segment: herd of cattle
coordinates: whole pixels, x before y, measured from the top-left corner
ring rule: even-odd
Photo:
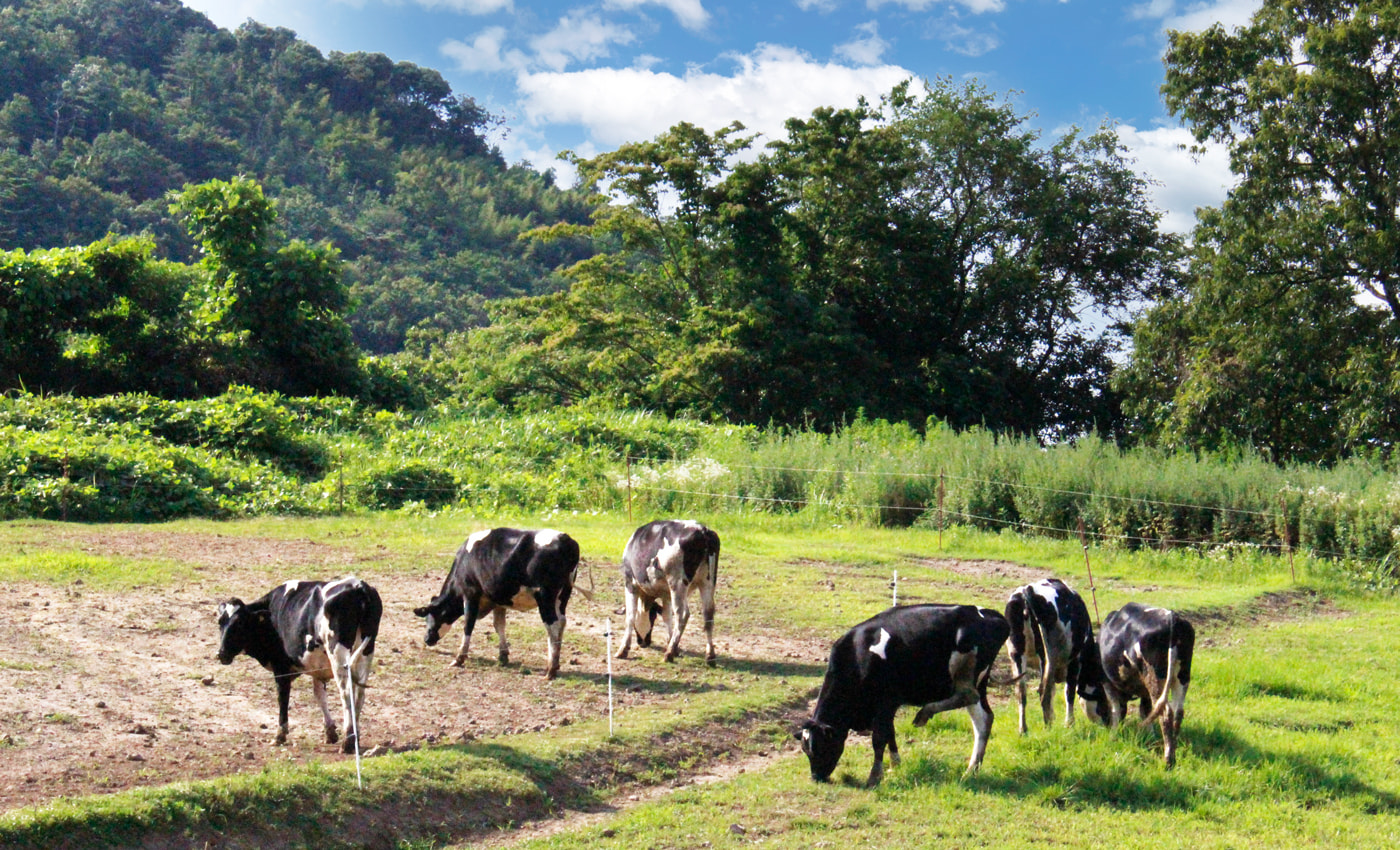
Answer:
[[[1131,603],[1106,617],[1096,639],[1083,599],[1059,579],[1045,579],[1013,590],[1002,613],[971,605],[919,604],[893,607],[853,627],[834,643],[813,714],[796,733],[816,781],[826,781],[837,766],[850,731],[870,732],[875,755],[868,785],[881,781],[885,748],[894,766],[900,760],[892,722],[900,706],[919,706],[914,725],[922,726],[936,713],[965,707],[973,720],[974,746],[967,770],[976,771],[983,759],[994,716],[986,697],[992,667],[1006,640],[1019,704],[1019,732],[1026,734],[1026,677],[1037,670],[1044,723],[1053,723],[1054,686],[1063,683],[1067,725],[1073,722],[1076,696],[1089,717],[1112,727],[1123,721],[1128,703],[1138,699],[1143,724],[1160,723],[1167,766],[1173,765],[1191,667],[1195,630],[1175,611]],[[308,674],[323,715],[327,743],[341,740],[327,703],[326,684],[334,682],[341,701],[344,752],[358,748],[358,718],[383,608],[377,590],[358,578],[286,582],[250,604],[235,598],[219,605],[219,660],[227,665],[244,652],[274,674],[279,702],[278,744],[286,741],[291,680]],[[443,629],[465,616],[463,640],[452,664],[465,663],[476,621],[490,612],[499,639],[498,662],[507,664],[506,611],[538,609],[548,637],[548,679],[557,676],[566,612],[581,556],[577,542],[560,531],[497,528],[472,534],[460,548],[439,593],[414,613],[426,621],[425,644],[436,645]],[[720,541],[717,533],[694,521],[658,520],[638,528],[625,546],[622,564],[627,629],[617,658],[627,658],[634,635],[639,646],[649,646],[656,618],[664,613],[669,637],[664,659],[674,661],[689,618],[691,595],[700,595],[709,663],[716,661],[713,627]]]

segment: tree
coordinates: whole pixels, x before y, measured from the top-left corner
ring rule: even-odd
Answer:
[[[358,353],[343,317],[349,306],[348,290],[342,280],[338,252],[329,245],[311,246],[297,240],[279,246],[275,211],[256,181],[240,178],[230,181],[211,181],[186,188],[175,200],[171,211],[180,215],[205,254],[202,264],[210,275],[211,287],[204,295],[203,323],[209,330],[210,351],[235,356],[228,366],[228,380],[294,395],[353,394],[359,389]]]
[[[1400,311],[1400,5],[1392,2],[1265,0],[1248,25],[1228,33],[1218,25],[1202,33],[1171,33],[1163,91],[1168,107],[1188,124],[1198,141],[1227,143],[1238,183],[1220,209],[1202,213],[1187,288],[1178,299],[1151,312],[1138,324],[1133,362],[1119,383],[1143,438],[1181,446],[1254,445],[1280,460],[1335,460],[1362,446],[1388,451],[1400,435],[1400,396],[1391,369]]]
[[[474,389],[503,401],[542,394],[558,403],[596,394],[749,422],[834,425],[864,409],[865,414],[922,423],[928,416],[1054,438],[1113,427],[1119,414],[1106,382],[1115,340],[1081,320],[1082,311],[1119,312],[1161,288],[1177,243],[1159,232],[1141,180],[1132,174],[1110,129],[1085,138],[1072,133],[1046,150],[1013,109],[977,88],[940,83],[916,93],[899,86],[879,108],[819,109],[808,119],[788,121],[787,136],[756,157],[738,124],[712,133],[681,123],[655,139],[575,162],[586,185],[598,187],[592,225],[543,229],[540,239],[588,236],[600,252],[567,270],[573,286],[566,295],[492,309],[494,325],[464,349],[478,379]]]

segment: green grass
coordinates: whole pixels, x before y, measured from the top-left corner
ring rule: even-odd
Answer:
[[[1033,716],[1029,737],[1015,736],[1015,708],[998,698],[996,729],[981,773],[961,778],[972,740],[965,712],[945,715],[916,731],[903,711],[898,728],[905,762],[875,791],[854,787],[871,767],[868,738],[852,738],[833,785],[815,785],[795,752],[764,771],[685,791],[532,845],[552,847],[720,847],[756,843],[777,847],[936,846],[1383,847],[1400,839],[1400,718],[1400,679],[1388,674],[1400,660],[1391,638],[1400,628],[1400,606],[1389,597],[1349,592],[1326,562],[1298,558],[1299,583],[1332,598],[1336,604],[1312,616],[1276,622],[1244,615],[1261,595],[1293,587],[1288,562],[1246,551],[1235,557],[1094,547],[1089,552],[1102,614],[1133,598],[1213,615],[1198,630],[1198,647],[1178,767],[1164,771],[1156,729],[1103,730],[1080,718],[1074,727],[1046,729]],[[0,815],[0,844],[41,847],[76,834],[95,844],[137,843],[147,835],[200,837],[254,822],[300,846],[334,846],[370,813],[398,812],[384,838],[425,849],[555,810],[609,803],[612,785],[569,783],[569,764],[623,765],[631,781],[664,782],[698,761],[663,744],[672,735],[773,710],[811,693],[821,678],[820,663],[778,658],[766,663],[723,664],[676,693],[677,704],[630,712],[618,738],[608,740],[605,720],[463,746],[447,746],[366,761],[366,790],[354,791],[352,764],[272,769],[259,774],[56,803]],[[719,631],[731,641],[762,633],[828,639],[890,604],[890,574],[899,569],[901,601],[975,602],[997,608],[1022,574],[945,570],[938,559],[992,560],[1052,571],[1088,594],[1083,551],[1076,542],[953,528],[939,539],[935,530],[854,527],[802,516],[701,516],[723,535]],[[452,553],[469,532],[496,524],[556,527],[578,538],[602,594],[615,593],[615,567],[628,534],[651,515],[576,513],[475,515],[450,511],[294,519],[188,520],[122,530],[317,541],[377,558],[360,573],[446,572]],[[0,523],[0,580],[84,581],[94,588],[171,582],[189,575],[189,564],[98,557],[60,539],[43,546],[44,523]],[[786,728],[769,728],[767,746],[786,739]],[[560,687],[596,687],[598,683],[565,680]]]

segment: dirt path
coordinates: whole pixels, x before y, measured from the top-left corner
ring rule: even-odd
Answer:
[[[245,656],[224,667],[217,662],[216,604],[234,594],[250,601],[270,589],[264,565],[276,563],[287,577],[328,577],[355,571],[378,587],[386,605],[362,728],[363,747],[403,749],[444,740],[467,740],[543,730],[605,715],[607,704],[605,626],[616,600],[575,598],[570,607],[560,680],[550,684],[543,678],[544,634],[536,619],[512,614],[508,627],[513,663],[504,669],[495,664],[495,637],[489,628],[479,628],[465,669],[448,665],[461,637],[460,625],[432,650],[422,645],[421,623],[410,610],[436,593],[442,575],[376,577],[350,551],[312,542],[137,531],[94,539],[90,551],[139,557],[173,556],[198,566],[196,582],[120,592],[91,592],[81,583],[65,586],[23,582],[0,585],[0,811],[53,799],[259,770],[269,763],[346,760],[337,747],[324,744],[309,679],[293,683],[288,745],[269,746],[276,729],[276,699],[271,676]],[[704,668],[692,654],[667,667],[667,681],[661,683],[655,658],[619,662],[618,675],[630,677],[615,695],[618,712],[675,698],[675,689]],[[720,630],[720,655],[760,661],[780,657],[824,664],[825,646],[771,635],[731,641]]]

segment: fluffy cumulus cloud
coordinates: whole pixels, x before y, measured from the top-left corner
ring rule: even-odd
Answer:
[[[626,28],[604,20],[598,16],[589,14],[575,15],[571,14],[561,18],[553,30],[531,40],[530,44],[534,51],[536,61],[548,70],[563,71],[572,62],[586,62],[608,56],[612,45],[623,45],[631,43],[635,36]]]
[[[469,42],[451,39],[443,43],[440,49],[443,54],[454,61],[458,69],[469,72],[493,72],[522,67],[525,60],[519,52],[503,50],[507,31],[502,27],[491,27],[479,33]]]
[[[884,54],[890,46],[889,42],[879,36],[877,21],[870,21],[857,27],[855,37],[851,40],[834,48],[836,55],[859,65],[875,65],[880,63]]]
[[[670,11],[685,28],[698,31],[704,29],[709,23],[710,15],[700,0],[604,0],[604,8],[631,10],[650,5],[660,6]]]
[[[1131,126],[1118,126],[1118,135],[1135,160],[1135,170],[1155,184],[1149,187],[1156,207],[1164,212],[1163,228],[1180,233],[1189,233],[1195,224],[1195,211],[1198,207],[1219,206],[1236,179],[1229,169],[1227,149],[1213,144],[1201,155],[1192,154],[1188,149],[1195,141],[1186,128],[1163,128],[1141,131]]]
[[[529,125],[565,124],[583,127],[592,142],[605,148],[655,136],[682,120],[714,131],[736,120],[770,138],[781,137],[786,118],[808,115],[816,106],[853,106],[861,95],[874,100],[913,73],[901,67],[889,65],[855,67],[834,63],[821,63],[792,48],[764,45],[751,54],[731,57],[736,67],[727,75],[694,68],[681,75],[641,68],[602,68],[572,72],[527,73],[517,77],[521,109]]]

